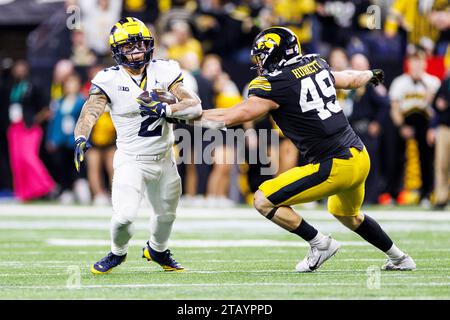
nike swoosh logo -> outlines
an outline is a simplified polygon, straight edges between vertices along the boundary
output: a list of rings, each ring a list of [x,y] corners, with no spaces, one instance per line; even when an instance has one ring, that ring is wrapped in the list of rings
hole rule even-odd
[[[319,263],[321,259],[319,258],[316,263],[312,266],[310,266],[310,270],[312,270],[312,271],[316,269],[317,269]]]

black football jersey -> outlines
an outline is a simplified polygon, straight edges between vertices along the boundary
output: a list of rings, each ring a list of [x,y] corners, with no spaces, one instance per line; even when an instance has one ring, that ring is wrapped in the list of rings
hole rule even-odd
[[[350,126],[348,121],[337,101],[334,80],[327,63],[318,55],[305,55],[296,63],[286,66],[280,70],[269,74],[257,77],[249,83],[249,94],[272,100],[279,104],[279,108],[270,112],[273,118],[285,136],[295,144],[305,159],[311,163],[317,163],[332,158],[351,158],[350,147],[355,147],[362,151],[364,146],[362,142]]]

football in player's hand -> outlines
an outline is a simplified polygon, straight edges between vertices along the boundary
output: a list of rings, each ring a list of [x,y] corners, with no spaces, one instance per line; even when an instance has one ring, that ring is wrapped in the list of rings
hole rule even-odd
[[[152,95],[156,96],[158,101],[164,102],[170,105],[171,104],[173,104],[177,102],[177,98],[170,92],[162,89],[152,89],[151,91]]]

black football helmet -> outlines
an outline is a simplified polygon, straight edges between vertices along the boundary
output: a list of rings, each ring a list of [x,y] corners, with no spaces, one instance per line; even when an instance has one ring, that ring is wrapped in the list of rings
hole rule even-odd
[[[260,32],[255,38],[250,55],[256,60],[256,66],[252,68],[257,69],[259,75],[275,71],[281,68],[290,60],[296,57],[301,57],[301,47],[297,37],[290,29],[283,27],[277,27],[268,28]]]

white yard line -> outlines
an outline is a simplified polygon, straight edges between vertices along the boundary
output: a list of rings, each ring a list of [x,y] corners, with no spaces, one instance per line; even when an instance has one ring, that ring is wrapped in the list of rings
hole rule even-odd
[[[209,270],[187,270],[184,274],[238,274],[242,274],[244,273],[249,275],[256,274],[290,275],[294,275],[297,273],[293,270],[255,270],[231,271],[223,270],[225,271]],[[410,279],[437,279],[441,280],[445,279],[450,280],[450,276],[440,275],[442,276],[434,275],[414,275],[414,273],[403,273],[403,274],[383,272],[380,279],[382,281],[388,281],[392,278],[403,280]],[[69,273],[65,272],[43,273],[25,273],[1,273],[0,278],[19,277],[49,277],[62,276],[67,277]],[[148,271],[148,275],[154,274],[153,270],[147,267],[127,267],[125,271]],[[327,270],[322,270],[313,274],[316,277],[324,276],[329,277],[331,273]],[[362,278],[362,272],[347,272],[346,277]],[[86,268],[85,272],[81,274],[82,279],[87,277],[91,277],[91,275]],[[124,274],[128,274],[128,272],[122,272],[117,270],[113,273],[117,275]]]
[[[298,241],[283,241],[259,239],[252,239],[248,240],[170,240],[170,246],[173,247],[201,248],[210,247],[308,247],[309,243]],[[111,244],[109,240],[74,239],[66,239],[52,238],[47,240],[47,244],[57,246],[107,246]],[[341,245],[352,246],[368,246],[369,244],[363,241],[340,241]],[[146,240],[131,240],[129,245],[142,245]]]
[[[366,282],[323,282],[319,283],[315,282],[303,282],[299,283],[285,282],[269,283],[271,282],[258,282],[236,283],[228,283],[189,283],[183,284],[179,283],[149,284],[112,284],[90,285],[81,285],[80,289],[92,289],[115,288],[150,288],[185,287],[214,287],[218,288],[227,287],[241,287],[245,286],[252,287],[282,286],[295,287],[313,287],[336,286],[354,287],[355,286],[361,287]],[[391,283],[383,283],[381,287],[388,286],[386,287],[401,286],[424,287],[450,287],[450,282],[429,282],[397,283],[393,282]],[[0,288],[5,289],[45,289],[49,290],[62,289],[72,289],[65,286],[49,286],[41,285],[37,286],[23,285],[13,286],[9,285],[3,286],[0,285]]]
[[[174,232],[187,232],[191,233],[196,232],[208,233],[220,231],[224,231],[236,233],[257,234],[265,233],[276,234],[281,234],[285,233],[282,229],[264,219],[254,220],[187,220],[180,218],[174,223]],[[78,220],[49,220],[31,221],[9,220],[0,221],[0,230],[103,230],[109,230],[110,226],[109,219],[101,220],[86,220],[82,218]],[[394,231],[439,231],[450,232],[450,221],[416,222],[418,221],[396,221],[391,220],[382,222],[383,228],[389,232]],[[346,228],[338,222],[334,220],[329,221],[319,220],[313,222],[314,226],[325,233],[348,232]],[[149,230],[149,225],[148,221],[137,220],[134,225],[137,230]]]
[[[0,216],[50,217],[112,217],[112,207],[75,206],[43,205],[0,204]],[[195,208],[179,207],[178,212],[179,218],[224,219],[261,219],[261,216],[252,208]],[[377,219],[386,220],[417,221],[450,221],[450,211],[402,211],[393,209],[379,210],[370,211],[370,215]],[[333,220],[329,213],[324,210],[316,210],[298,209],[306,217],[318,220]],[[139,217],[147,217],[152,213],[152,209],[143,207],[139,212]]]

